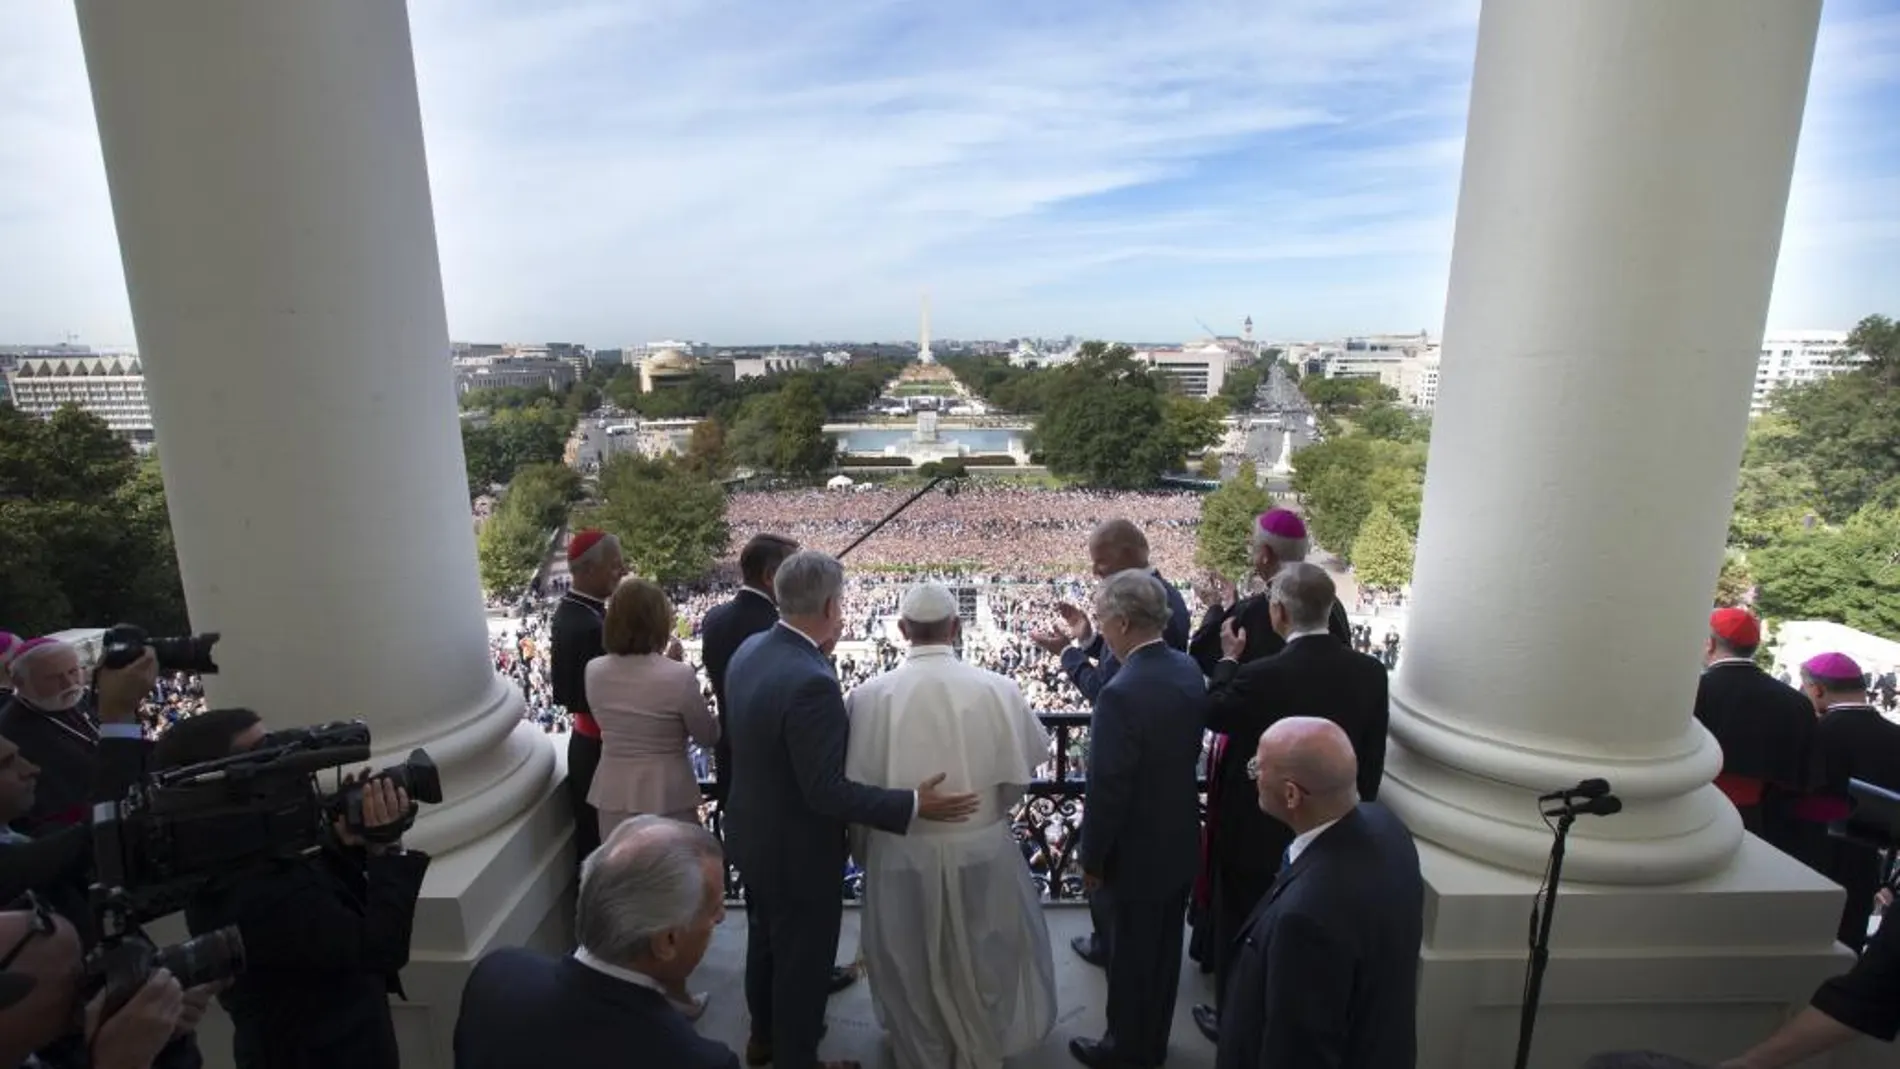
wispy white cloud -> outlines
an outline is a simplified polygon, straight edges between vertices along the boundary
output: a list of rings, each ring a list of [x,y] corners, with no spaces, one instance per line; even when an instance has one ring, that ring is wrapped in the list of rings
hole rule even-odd
[[[1194,332],[1196,316],[1226,327],[1248,314],[1274,335],[1435,326],[1443,308],[1477,0],[1211,0],[1166,6],[1134,0],[972,0],[959,4],[861,0],[410,0],[451,327],[462,337],[565,337],[602,344],[668,335],[730,341],[907,335],[921,290],[932,291],[940,333],[985,336],[1064,332],[1164,339]],[[0,276],[0,339],[79,331],[96,342],[131,340],[105,190],[70,6],[38,2],[0,7],[0,249],[15,250]],[[1875,294],[1834,283],[1819,254],[1843,241],[1887,249],[1900,198],[1888,196],[1900,149],[1851,132],[1900,67],[1900,19],[1852,0],[1824,39],[1776,309],[1835,323],[1847,315],[1832,304]]]

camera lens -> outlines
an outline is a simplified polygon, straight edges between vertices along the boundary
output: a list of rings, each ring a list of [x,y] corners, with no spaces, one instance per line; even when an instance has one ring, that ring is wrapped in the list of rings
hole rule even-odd
[[[237,927],[227,926],[160,950],[154,960],[154,965],[169,970],[182,986],[187,988],[229,979],[242,972],[245,960],[242,940]]]

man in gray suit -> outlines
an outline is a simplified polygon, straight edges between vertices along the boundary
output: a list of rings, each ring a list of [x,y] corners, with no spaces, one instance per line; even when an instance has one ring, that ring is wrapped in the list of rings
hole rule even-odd
[[[791,555],[777,570],[775,584],[781,618],[775,626],[748,639],[734,656],[726,673],[727,721],[735,768],[742,770],[729,788],[725,822],[728,850],[746,884],[748,941],[745,989],[753,1026],[745,1057],[750,1066],[772,1063],[777,1069],[814,1069],[842,915],[842,879],[847,857],[846,824],[860,824],[903,835],[915,819],[962,822],[978,807],[976,795],[940,793],[941,773],[911,791],[870,787],[844,778],[848,718],[839,684],[828,659],[843,630],[843,567],[830,555],[808,550]]]

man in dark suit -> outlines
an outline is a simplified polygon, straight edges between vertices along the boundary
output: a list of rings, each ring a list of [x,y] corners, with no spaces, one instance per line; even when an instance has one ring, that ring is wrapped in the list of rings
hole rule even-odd
[[[1723,767],[1715,782],[1741,813],[1746,829],[1791,855],[1797,848],[1793,810],[1806,783],[1810,748],[1816,720],[1812,706],[1801,693],[1771,678],[1752,662],[1760,640],[1759,621],[1744,608],[1718,608],[1710,616],[1710,634],[1705,647],[1705,670],[1699,682],[1694,709],[1695,718],[1712,734],[1722,749]]]
[[[712,685],[722,734],[715,746],[715,797],[723,801],[730,789],[732,777],[725,691],[726,672],[733,656],[748,637],[770,629],[779,619],[773,580],[780,564],[800,548],[794,540],[773,534],[761,534],[749,539],[738,557],[743,586],[732,599],[709,610],[702,623],[701,659]]]
[[[1146,571],[1164,584],[1171,613],[1162,639],[1173,649],[1185,651],[1192,617],[1179,590],[1165,580],[1150,564],[1150,548],[1145,536],[1137,526],[1125,519],[1114,519],[1101,523],[1092,533],[1087,545],[1093,573],[1099,580],[1126,570]],[[1034,632],[1030,639],[1047,652],[1058,655],[1065,673],[1091,703],[1120,667],[1120,662],[1091,623],[1088,614],[1072,603],[1060,602],[1057,607],[1062,620],[1062,629]],[[1083,960],[1098,967],[1106,967],[1112,955],[1112,919],[1108,916],[1109,900],[1105,895],[1090,897],[1092,932],[1071,938],[1071,947]]]
[[[1112,952],[1108,963],[1107,1030],[1101,1040],[1072,1039],[1071,1055],[1088,1067],[1146,1067],[1162,1065],[1166,1057],[1181,967],[1184,913],[1196,866],[1199,815],[1195,772],[1207,712],[1207,698],[1199,670],[1186,654],[1169,647],[1162,638],[1171,614],[1163,583],[1145,570],[1133,569],[1108,576],[1097,589],[1093,607],[1103,638],[1122,667],[1095,697],[1080,850],[1085,883],[1092,896],[1107,896]]]
[[[39,839],[65,828],[84,825],[88,819],[100,731],[98,722],[90,707],[86,675],[76,648],[53,638],[37,638],[24,643],[8,665],[15,693],[0,711],[0,732],[17,746],[23,756],[42,771],[31,810],[13,822],[14,831]]]
[[[848,718],[839,684],[828,659],[843,630],[843,567],[835,558],[809,549],[789,556],[776,573],[775,589],[782,618],[776,626],[747,640],[730,662],[726,688],[734,764],[743,771],[730,786],[725,824],[728,847],[746,885],[748,933],[746,991],[753,1029],[745,1055],[749,1065],[775,1064],[776,1069],[813,1069],[822,1032],[824,1009],[842,915],[842,876],[847,856],[846,823],[862,824],[895,834],[905,834],[914,819],[962,821],[978,807],[976,795],[938,793],[941,773],[912,791],[873,788],[844,778]]]
[[[702,958],[725,914],[723,858],[718,842],[701,827],[644,814],[622,822],[584,863],[576,921],[579,948],[564,958],[551,958],[524,948],[506,948],[486,956],[471,973],[464,989],[454,1035],[455,1069],[605,1069],[633,1065],[665,1066],[669,1069],[738,1069],[738,1056],[724,1045],[696,1034],[693,1025],[669,1003],[665,990],[681,988]],[[684,914],[671,889],[690,883],[698,890]]]
[[[1280,875],[1247,924],[1222,1007],[1216,1069],[1298,1066],[1304,1069],[1411,1069],[1416,1060],[1417,969],[1422,938],[1423,884],[1417,851],[1405,826],[1379,803],[1358,801],[1359,772],[1347,732],[1329,720],[1295,716],[1278,721],[1260,737],[1254,764],[1259,807],[1294,830]]]
[[[1210,833],[1212,943],[1216,969],[1216,1001],[1194,1008],[1195,1023],[1210,1040],[1217,1042],[1218,1006],[1240,946],[1240,932],[1277,875],[1280,856],[1295,835],[1291,828],[1262,811],[1247,767],[1261,735],[1276,721],[1289,717],[1318,717],[1339,724],[1351,742],[1358,769],[1358,798],[1375,801],[1382,777],[1389,719],[1387,671],[1376,658],[1351,650],[1328,631],[1328,613],[1336,602],[1334,582],[1322,567],[1294,561],[1278,569],[1268,594],[1272,626],[1286,643],[1277,655],[1239,665],[1248,637],[1230,621],[1222,634],[1226,654],[1210,681],[1209,729],[1227,736],[1210,783],[1221,818]]]
[[[1220,634],[1230,621],[1249,638],[1240,658],[1242,664],[1277,653],[1284,642],[1271,627],[1269,602],[1264,594],[1240,599],[1232,583],[1222,577],[1208,595],[1210,606],[1187,648],[1209,677],[1224,654]],[[1275,508],[1257,517],[1250,537],[1255,575],[1268,584],[1284,564],[1305,561],[1311,547],[1304,521],[1289,509]],[[1345,646],[1352,646],[1352,626],[1343,606],[1336,599],[1330,610],[1328,629]]]
[[[1866,941],[1868,921],[1879,884],[1879,857],[1872,847],[1830,834],[1830,825],[1851,813],[1850,781],[1858,779],[1892,791],[1900,791],[1900,728],[1869,703],[1861,667],[1843,653],[1822,653],[1801,665],[1802,687],[1818,717],[1811,746],[1809,792],[1794,804],[1796,858],[1839,884],[1847,891],[1836,939],[1858,952]]]
[[[592,529],[572,534],[566,550],[572,587],[560,598],[551,621],[550,681],[553,699],[570,714],[566,791],[575,822],[576,865],[599,843],[597,810],[586,801],[602,750],[600,730],[588,707],[585,686],[585,666],[604,653],[601,635],[606,601],[627,571],[619,542],[614,536]]]
[[[1186,650],[1192,616],[1180,591],[1166,581],[1150,563],[1150,547],[1144,533],[1127,519],[1111,519],[1100,524],[1091,535],[1087,546],[1094,575],[1100,580],[1124,570],[1143,570],[1161,580],[1169,598],[1170,618],[1162,636],[1168,645],[1179,650]],[[1115,673],[1120,664],[1092,626],[1087,613],[1073,603],[1061,602],[1057,607],[1064,626],[1062,631],[1046,630],[1033,634],[1031,639],[1048,652],[1059,656],[1065,673],[1090,702]]]
[[[1851,971],[1825,981],[1812,996],[1810,1004],[1746,1054],[1722,1063],[1717,1069],[1784,1069],[1865,1035],[1891,1044],[1900,1032],[1900,922],[1890,908]]]

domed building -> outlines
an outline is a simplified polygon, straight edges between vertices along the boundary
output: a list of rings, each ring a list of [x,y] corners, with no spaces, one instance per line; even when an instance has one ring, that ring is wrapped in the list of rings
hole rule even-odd
[[[683,386],[689,383],[698,372],[698,361],[676,349],[662,349],[645,358],[641,363],[640,374],[641,389],[643,393]]]

